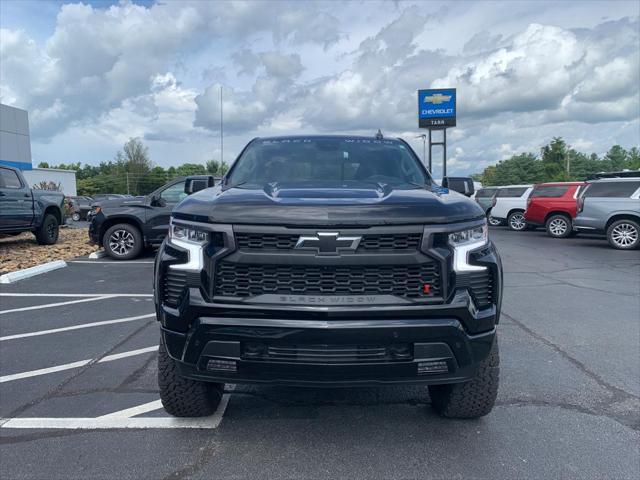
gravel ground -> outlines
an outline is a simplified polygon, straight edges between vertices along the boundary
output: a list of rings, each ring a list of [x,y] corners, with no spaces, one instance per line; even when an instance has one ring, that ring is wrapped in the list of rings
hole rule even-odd
[[[17,236],[7,237],[0,237],[0,274],[7,273],[56,260],[67,260],[79,256],[86,255],[99,249],[98,245],[93,245],[89,243],[86,229],[61,228],[58,242],[53,245],[38,245],[33,234],[29,232],[23,233]]]

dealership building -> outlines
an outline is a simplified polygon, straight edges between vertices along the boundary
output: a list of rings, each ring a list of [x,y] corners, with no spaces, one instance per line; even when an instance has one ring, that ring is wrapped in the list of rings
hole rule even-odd
[[[34,168],[32,162],[28,115],[27,111],[0,103],[0,165],[5,165],[17,168],[21,170],[31,188],[44,182],[52,182],[60,186],[60,190],[66,195],[73,196],[77,195],[76,186],[76,171],[44,168]]]

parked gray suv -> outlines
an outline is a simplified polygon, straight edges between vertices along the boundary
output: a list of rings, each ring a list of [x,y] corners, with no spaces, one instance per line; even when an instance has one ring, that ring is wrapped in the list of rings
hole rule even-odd
[[[574,221],[574,229],[584,232],[604,233],[612,247],[618,249],[637,249],[640,245],[640,176],[630,178],[604,178],[588,182],[586,186],[580,193],[578,199],[578,214]]]

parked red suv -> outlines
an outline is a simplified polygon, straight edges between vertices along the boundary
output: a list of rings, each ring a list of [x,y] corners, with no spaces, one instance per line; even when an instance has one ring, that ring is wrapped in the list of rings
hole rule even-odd
[[[529,197],[525,214],[525,221],[529,224],[535,226],[545,226],[548,235],[557,238],[564,238],[572,235],[572,219],[577,215],[577,190],[586,183],[582,182],[554,182],[536,185]]]

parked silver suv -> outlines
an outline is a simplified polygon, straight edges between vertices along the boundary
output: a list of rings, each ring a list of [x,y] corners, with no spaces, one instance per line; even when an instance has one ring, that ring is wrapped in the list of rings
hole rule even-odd
[[[580,193],[578,199],[578,214],[574,221],[574,227],[577,231],[600,233],[604,233],[612,247],[618,249],[634,249],[640,247],[640,177],[632,177],[630,178],[604,178],[588,182],[586,186]]]

